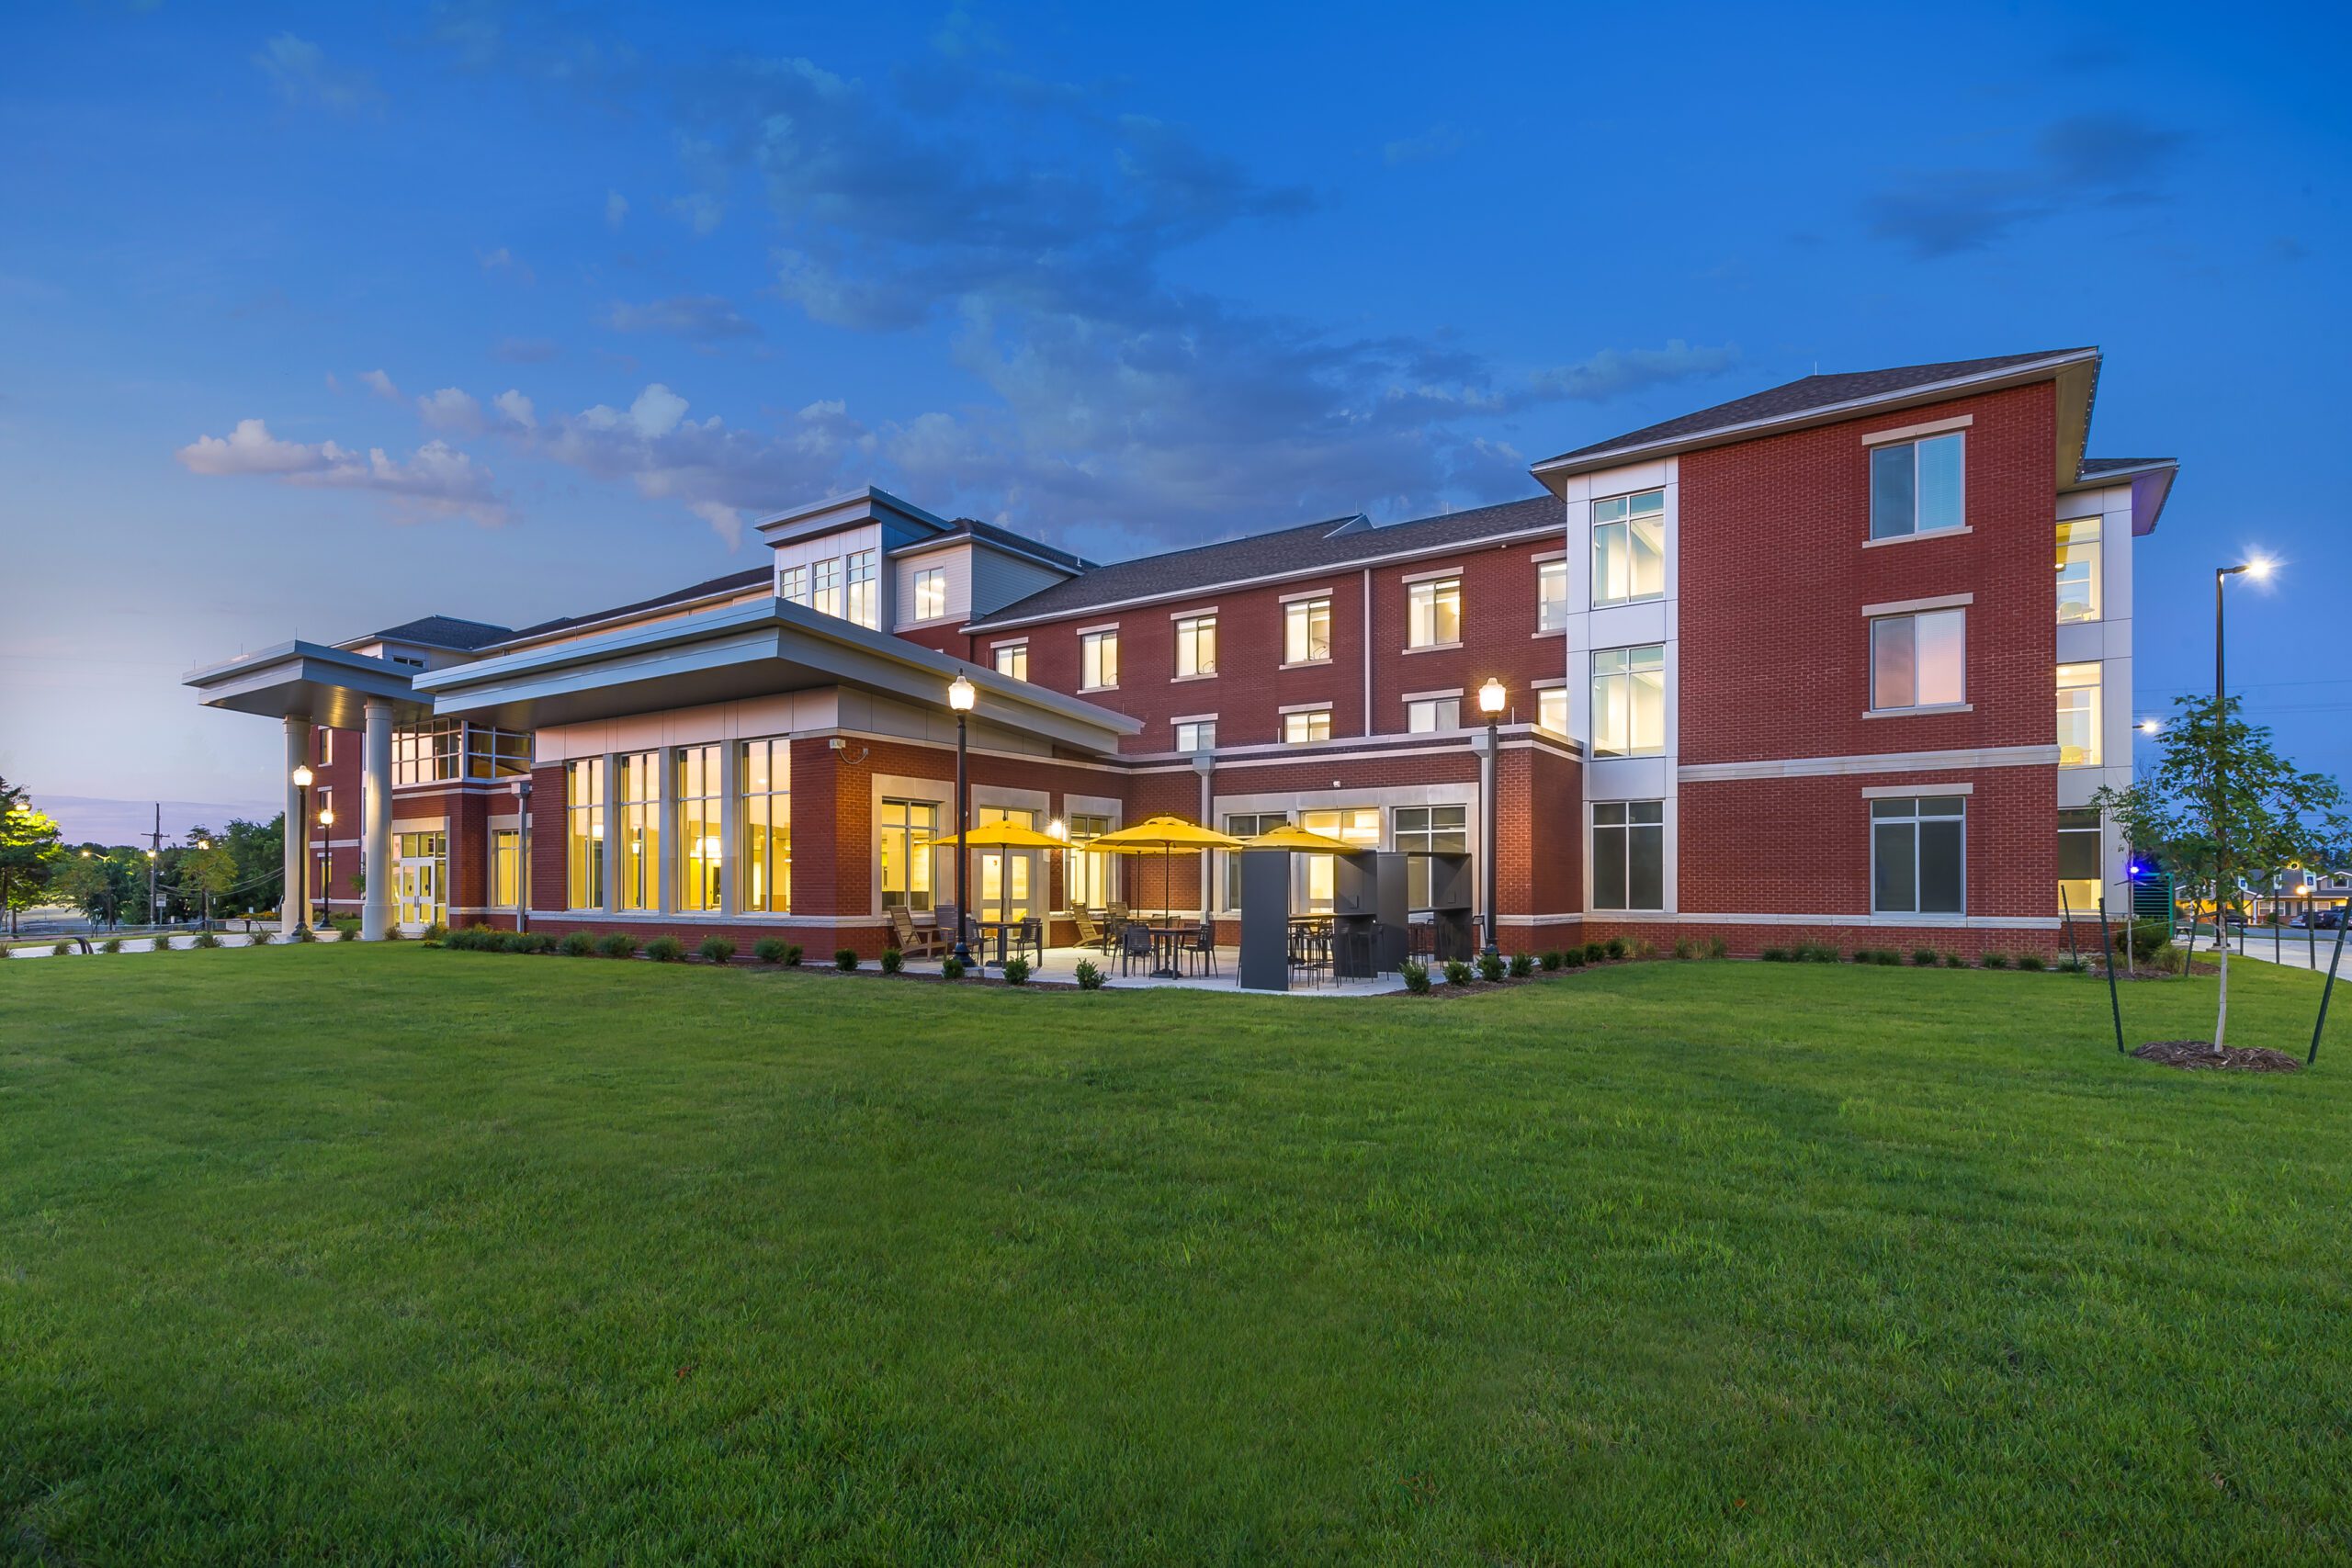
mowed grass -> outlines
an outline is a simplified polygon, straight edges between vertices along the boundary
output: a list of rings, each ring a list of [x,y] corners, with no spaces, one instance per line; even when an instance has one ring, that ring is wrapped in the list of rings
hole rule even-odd
[[[911,1562],[2298,1562],[2352,1552],[2351,1022],[2310,1075],[2185,1075],[2115,1056],[2103,983],[2070,976],[1720,964],[1623,965],[1473,998],[1338,1000],[972,991],[907,982],[446,953],[407,943],[22,962],[0,966],[0,1554],[41,1562],[760,1561]],[[2233,964],[2234,1039],[2301,1051],[2317,978]],[[2210,1025],[2211,981],[2127,987],[2132,1039],[2192,1036]]]

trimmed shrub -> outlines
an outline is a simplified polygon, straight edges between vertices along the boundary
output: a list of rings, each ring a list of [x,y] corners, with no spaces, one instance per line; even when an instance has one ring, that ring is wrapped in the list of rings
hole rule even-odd
[[[1631,951],[1625,940],[1621,937],[1611,937],[1604,945],[1604,950],[1608,957],[1612,960],[1624,960]]]
[[[2119,927],[2114,935],[2115,949],[2121,953],[2128,946],[2133,964],[2144,965],[2156,963],[2158,954],[2172,945],[2172,931],[2168,921],[2156,918],[2134,919],[2127,926]]]
[[[787,944],[779,939],[766,938],[756,941],[752,949],[753,959],[762,964],[781,964],[784,960]]]
[[[942,960],[942,977],[950,981],[959,980],[965,975],[967,966],[964,961],[956,958],[951,954]]]
[[[1408,960],[1400,965],[1399,973],[1408,992],[1414,994],[1427,994],[1430,989],[1431,983],[1429,965]]]
[[[1594,942],[1586,943],[1582,950],[1583,957],[1587,964],[1599,964],[1609,956],[1607,948],[1601,942]]]
[[[1793,952],[1796,962],[1834,964],[1839,961],[1839,950],[1834,945],[1813,942],[1800,943]]]
[[[1091,960],[1080,960],[1074,971],[1074,977],[1079,987],[1084,990],[1095,990],[1102,987],[1106,977],[1102,970]]]
[[[2019,955],[2015,964],[2018,969],[2032,972],[2039,972],[2047,969],[2047,961],[2041,954],[2035,953],[2028,953]]]
[[[854,948],[842,948],[837,950],[834,955],[834,963],[837,970],[846,973],[857,970],[860,963],[859,956]]]
[[[880,957],[880,968],[886,975],[895,975],[901,972],[903,965],[903,952],[894,947],[885,949]]]
[[[1719,936],[1708,940],[1708,955],[1711,959],[1721,960],[1728,958],[1728,945],[1726,940]]]
[[[1030,976],[1032,967],[1026,958],[1016,955],[1008,959],[1001,966],[1001,976],[1008,984],[1015,986],[1025,985]]]
[[[1941,956],[1941,961],[1944,967],[1951,968],[1963,968],[1968,966],[1965,959],[1960,954],[1954,952],[1945,952]]]
[[[1916,967],[1933,967],[1939,963],[1939,957],[1934,949],[1923,947],[1914,950],[1911,960]]]
[[[1447,961],[1442,968],[1449,986],[1464,987],[1471,983],[1472,976],[1471,966],[1465,962],[1458,959]]]
[[[1498,953],[1487,953],[1480,955],[1477,961],[1477,972],[1481,979],[1490,983],[1498,983],[1506,976],[1506,963]]]
[[[61,941],[54,943],[51,950],[51,956],[61,956],[74,954],[76,946],[71,942]]]
[[[1585,966],[1587,960],[1585,950],[1579,947],[1563,950],[1560,955],[1564,967],[1572,969]]]
[[[686,950],[682,941],[674,936],[662,934],[646,944],[645,953],[648,958],[658,963],[673,963],[684,961]]]
[[[1675,941],[1671,950],[1675,959],[1686,961],[1694,957],[1695,950],[1691,942],[1686,939]]]
[[[1789,950],[1779,947],[1766,947],[1761,950],[1759,956],[1761,961],[1770,963],[1785,963],[1792,961],[1792,955]]]
[[[395,942],[409,940],[400,929],[397,924],[388,924],[385,931],[383,941]]]
[[[634,956],[638,950],[638,939],[629,933],[616,932],[601,936],[596,942],[596,951],[605,958],[625,959]]]
[[[698,955],[706,961],[717,964],[726,964],[730,963],[736,952],[735,944],[729,939],[716,935],[705,937],[697,949]]]
[[[782,962],[786,966],[799,966],[802,961],[804,950],[800,943],[787,943]]]
[[[596,937],[592,933],[584,931],[573,931],[564,935],[557,944],[557,952],[567,957],[584,957],[592,955],[596,950]]]
[[[449,931],[445,923],[434,922],[426,927],[423,934],[424,940],[430,942],[438,942],[446,940]],[[357,922],[354,921],[353,928],[356,934]]]
[[[2008,966],[2009,959],[2006,953],[1996,951],[1984,953],[1980,959],[1981,966],[1987,969],[2004,969]]]
[[[1541,955],[1540,963],[1543,969],[1547,972],[1557,972],[1562,968],[1565,961],[1565,955],[1559,949],[1545,950]]]
[[[210,931],[201,931],[193,938],[191,946],[200,949],[220,949],[222,945],[220,937]]]
[[[121,952],[121,939],[110,937],[99,944],[99,951],[104,953],[112,954]]]
[[[1534,962],[1532,956],[1524,953],[1512,954],[1509,962],[1509,972],[1513,978],[1525,978],[1533,973]]]
[[[2058,959],[2055,967],[2061,973],[2087,973],[2091,967],[2088,962],[2074,955]]]
[[[315,942],[318,939],[315,931],[307,925],[297,927],[291,940],[300,942]]]

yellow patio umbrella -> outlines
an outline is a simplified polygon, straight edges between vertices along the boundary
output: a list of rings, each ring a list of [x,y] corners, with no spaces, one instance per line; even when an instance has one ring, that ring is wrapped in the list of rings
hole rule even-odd
[[[1240,848],[1247,850],[1282,850],[1295,852],[1328,854],[1354,852],[1364,846],[1355,845],[1285,822],[1240,842]]]
[[[933,840],[933,848],[1067,849],[1065,842],[1037,829],[1006,821],[977,825],[966,835],[946,834]],[[1000,919],[1006,917],[1010,874],[1001,882]],[[962,875],[959,870],[958,887],[961,893]]]
[[[1164,858],[1162,907],[1166,907],[1173,875],[1166,867],[1179,850],[1238,849],[1243,847],[1241,840],[1171,815],[1160,815],[1091,840],[1083,846],[1088,852],[1121,854],[1161,853]]]

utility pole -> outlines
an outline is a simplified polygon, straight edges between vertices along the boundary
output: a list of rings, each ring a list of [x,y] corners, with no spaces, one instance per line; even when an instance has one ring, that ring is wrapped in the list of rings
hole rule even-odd
[[[151,836],[151,844],[147,853],[149,863],[149,911],[151,926],[161,924],[160,910],[157,901],[157,870],[159,855],[163,837],[160,827],[160,801],[154,805],[154,827]]]

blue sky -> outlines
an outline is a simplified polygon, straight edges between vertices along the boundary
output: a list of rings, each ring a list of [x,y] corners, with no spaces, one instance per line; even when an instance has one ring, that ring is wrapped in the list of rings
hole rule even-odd
[[[2231,648],[2251,703],[2306,764],[2352,773],[2352,668],[2324,654],[2351,554],[2335,459],[2346,402],[2345,12],[2126,6],[1592,8],[824,7],[190,6],[17,7],[0,32],[0,505],[10,568],[0,645],[0,772],[47,797],[266,805],[279,767],[269,726],[198,709],[177,681],[187,668],[295,635],[330,641],[430,611],[519,625],[752,564],[744,518],[864,481],[1110,557],[1360,508],[1387,519],[1530,493],[1529,460],[1803,374],[2095,343],[2109,351],[2093,436],[2099,455],[2177,455],[2184,476],[2141,568],[2141,707],[2211,680],[2210,570],[2260,547],[2290,563],[2272,587],[2240,598]]]

